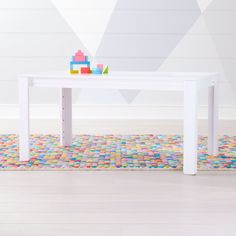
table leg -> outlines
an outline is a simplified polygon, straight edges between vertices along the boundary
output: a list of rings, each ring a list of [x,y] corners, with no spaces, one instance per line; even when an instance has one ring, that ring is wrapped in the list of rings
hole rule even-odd
[[[211,155],[217,155],[218,153],[218,139],[217,135],[218,119],[218,89],[216,84],[215,86],[213,86],[209,87],[208,96],[208,154]]]
[[[62,88],[61,91],[61,145],[64,146],[71,146],[72,142],[72,89],[70,88]]]
[[[185,81],[184,84],[184,143],[183,154],[184,152],[183,159],[183,170],[184,174],[188,174],[195,175],[197,172],[197,167],[198,139],[198,132],[197,107],[198,103],[197,98],[197,89],[198,85],[196,81]]]
[[[30,149],[30,145],[29,140],[30,142],[29,122],[29,82],[28,78],[20,78],[18,83],[19,103],[19,160],[22,161],[28,161],[30,158],[30,152],[29,154]]]

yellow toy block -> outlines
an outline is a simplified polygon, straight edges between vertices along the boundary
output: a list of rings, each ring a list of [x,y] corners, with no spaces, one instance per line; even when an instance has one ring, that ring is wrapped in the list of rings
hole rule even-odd
[[[79,74],[79,71],[77,70],[70,70],[70,74]]]

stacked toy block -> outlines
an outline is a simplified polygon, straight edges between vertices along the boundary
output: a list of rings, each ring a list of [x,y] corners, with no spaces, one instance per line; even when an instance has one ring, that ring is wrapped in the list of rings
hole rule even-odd
[[[72,74],[76,74],[83,73],[83,74],[87,73],[87,74],[91,73],[90,66],[90,61],[89,63],[88,59],[81,50],[80,50],[75,53],[76,54],[72,57],[72,61],[70,63],[70,73]],[[80,67],[77,69],[75,69],[75,67]]]
[[[70,63],[70,74],[108,74],[109,69],[107,65],[105,66],[102,64],[97,64],[97,66],[90,69],[90,61],[88,60],[88,56],[87,56],[80,50],[78,50],[72,58],[71,62]]]

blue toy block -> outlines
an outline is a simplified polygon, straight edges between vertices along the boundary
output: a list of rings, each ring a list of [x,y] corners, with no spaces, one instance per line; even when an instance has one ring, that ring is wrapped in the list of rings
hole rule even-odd
[[[93,68],[92,70],[92,74],[102,74],[102,71],[98,68]]]
[[[97,74],[101,75],[102,73],[99,71],[92,71],[92,74]]]
[[[70,70],[73,70],[73,65],[70,61]]]
[[[90,66],[90,62],[88,61],[83,62],[79,62],[71,61],[70,64],[73,65],[85,65]]]

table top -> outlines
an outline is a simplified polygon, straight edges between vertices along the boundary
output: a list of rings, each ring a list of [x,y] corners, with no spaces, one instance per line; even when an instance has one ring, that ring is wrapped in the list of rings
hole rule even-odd
[[[97,88],[140,89],[148,89],[146,90],[161,88],[162,86],[169,87],[169,90],[177,90],[182,89],[184,81],[195,81],[204,86],[209,86],[216,81],[217,77],[217,73],[205,73],[193,72],[189,73],[179,72],[134,72],[116,71],[110,73],[106,75],[82,74],[70,74],[64,71],[65,72],[57,72],[45,73],[31,74],[19,75],[19,81],[23,78],[28,78],[31,82],[31,86],[40,87],[67,87],[71,88],[75,87],[80,88]]]
[[[211,72],[148,72],[140,71],[142,72],[122,71],[113,71],[106,75],[88,74],[70,74],[69,72],[65,71],[59,71],[57,72],[53,72],[28,74],[20,75],[19,77],[39,78],[64,79],[82,79],[87,78],[91,79],[104,78],[109,79],[111,78],[116,79],[120,79],[130,77],[128,78],[147,79],[159,79],[184,80],[198,80],[205,79],[203,80],[215,78],[217,75],[217,73]]]

